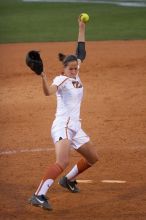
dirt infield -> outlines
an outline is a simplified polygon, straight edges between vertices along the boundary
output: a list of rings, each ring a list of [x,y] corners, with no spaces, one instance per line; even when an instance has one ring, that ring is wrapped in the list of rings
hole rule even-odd
[[[49,97],[44,96],[42,90],[41,79],[33,74],[25,65],[25,56],[27,51],[31,49],[40,49],[45,65],[45,71],[47,72],[50,83],[55,76],[60,73],[61,65],[57,60],[57,52],[71,53],[74,52],[75,42],[65,43],[44,43],[0,45],[1,56],[0,61],[0,99],[1,103],[0,110],[0,220],[17,219],[40,220],[44,219],[57,220],[67,219],[86,220],[142,220],[146,219],[146,164],[145,160],[146,156],[146,41],[110,41],[108,42],[87,42],[87,57],[81,68],[81,78],[84,84],[85,90],[81,116],[84,130],[88,133],[96,147],[100,157],[100,161],[84,173],[79,176],[80,180],[88,179],[94,181],[91,183],[78,183],[81,190],[80,194],[72,194],[62,189],[56,182],[51,189],[48,195],[54,208],[52,212],[43,211],[42,209],[29,206],[27,202],[28,199],[36,189],[47,167],[55,158],[55,154],[50,132],[51,124],[54,118],[56,103],[55,96]],[[80,158],[76,152],[72,152],[70,165],[68,169]],[[124,183],[103,183],[102,180],[118,180],[127,181]],[[10,54],[12,57],[10,61]]]

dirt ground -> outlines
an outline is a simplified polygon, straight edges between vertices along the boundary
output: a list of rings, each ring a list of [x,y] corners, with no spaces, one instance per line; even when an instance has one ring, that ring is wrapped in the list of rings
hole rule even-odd
[[[53,206],[53,212],[48,212],[39,208],[33,207],[27,204],[27,200],[35,191],[48,165],[55,161],[55,155],[53,143],[50,134],[51,125],[54,118],[56,103],[55,95],[48,98],[43,95],[41,79],[30,71],[30,70],[25,64],[25,56],[27,52],[32,49],[36,49],[41,51],[41,55],[44,61],[45,68],[50,84],[54,77],[60,73],[62,68],[57,59],[57,52],[73,53],[76,45],[76,42],[62,43],[3,44],[0,45],[1,56],[0,61],[0,171],[0,219],[4,220],[13,219],[24,220],[22,219],[37,220],[47,219],[54,220],[60,220],[64,219],[68,220],[142,220],[146,219],[146,126],[146,40],[142,41],[119,41],[97,42],[87,42],[87,56],[86,60],[82,65],[80,75],[85,88],[84,98],[82,106],[81,115],[83,127],[90,137],[97,149],[100,159],[94,166],[79,176],[79,180],[92,180],[92,183],[78,183],[81,190],[80,194],[73,194],[61,188],[56,181],[50,190],[48,196]],[[76,152],[72,151],[71,156],[70,165],[66,171],[67,172],[80,157]],[[116,180],[127,181],[124,183],[103,183],[102,180]]]

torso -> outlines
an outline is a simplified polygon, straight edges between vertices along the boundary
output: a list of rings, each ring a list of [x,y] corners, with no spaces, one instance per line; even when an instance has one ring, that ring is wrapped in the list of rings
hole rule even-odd
[[[83,86],[81,81],[78,75],[77,74],[76,79],[67,77],[68,76],[59,75],[61,76],[57,76],[52,83],[58,86],[58,89],[56,93],[57,99],[57,104],[56,117],[76,119],[80,119],[80,109],[81,103],[83,96]]]

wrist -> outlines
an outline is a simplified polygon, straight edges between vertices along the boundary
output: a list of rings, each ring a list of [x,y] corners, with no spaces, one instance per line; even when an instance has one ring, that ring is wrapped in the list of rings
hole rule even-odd
[[[45,73],[43,72],[42,71],[41,76],[42,78],[46,78],[47,77]]]
[[[85,23],[81,21],[79,23],[79,29],[85,29]]]

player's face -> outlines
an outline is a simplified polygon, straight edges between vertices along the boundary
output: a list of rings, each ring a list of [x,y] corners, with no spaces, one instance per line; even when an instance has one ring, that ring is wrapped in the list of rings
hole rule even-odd
[[[68,64],[64,69],[64,71],[65,75],[72,78],[76,77],[78,70],[78,66],[77,61],[71,61],[73,62],[69,62]]]

